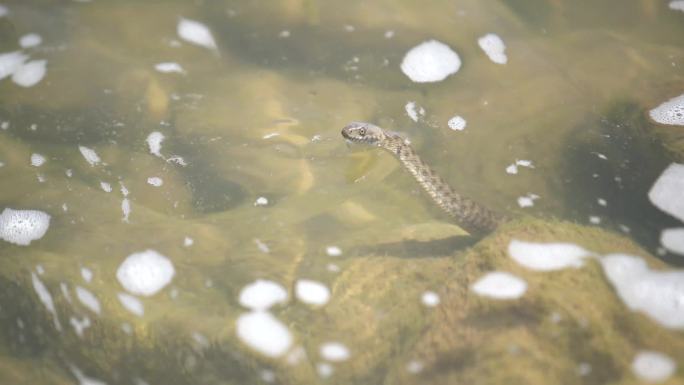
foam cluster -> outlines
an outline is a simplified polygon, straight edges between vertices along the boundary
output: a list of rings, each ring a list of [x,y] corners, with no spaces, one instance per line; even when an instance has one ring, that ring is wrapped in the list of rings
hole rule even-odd
[[[350,356],[349,350],[346,346],[341,343],[337,342],[328,342],[320,345],[320,356],[329,361],[335,362],[339,362],[348,360]]]
[[[507,64],[507,57],[505,53],[505,45],[502,39],[498,35],[490,33],[483,36],[478,39],[478,44],[492,62],[499,64]]]
[[[268,311],[274,305],[286,302],[289,295],[283,286],[273,281],[259,279],[247,285],[240,291],[239,300],[241,305],[252,310],[238,317],[236,324],[236,332],[239,339],[252,349],[266,356],[273,357],[278,357],[286,353],[291,347],[293,340],[292,334],[285,325]]]
[[[6,207],[0,215],[0,238],[11,243],[24,246],[29,245],[32,241],[37,240],[43,237],[47,231],[49,226],[51,216],[44,212],[37,210],[16,210]]]
[[[19,40],[19,45],[23,48],[31,48],[40,45],[42,42],[42,38],[40,35],[33,33],[28,33],[30,34],[23,35]]]
[[[97,153],[92,149],[84,146],[79,146],[79,150],[82,155],[88,163],[92,166],[94,166],[101,162],[101,160]]]
[[[155,131],[150,133],[146,139],[149,149],[150,153],[158,157],[164,158],[160,152],[162,144],[165,138],[161,132]]]
[[[241,305],[254,310],[267,310],[275,304],[287,302],[288,294],[284,287],[277,283],[269,280],[263,280],[259,279],[243,288],[240,292],[239,301]]]
[[[494,271],[496,272],[490,272],[476,281],[471,287],[472,291],[481,296],[502,300],[512,300],[522,297],[527,288],[527,283],[522,279],[516,276],[506,272]]]
[[[675,125],[684,126],[684,93],[661,104],[649,112],[650,118],[661,124],[670,125]]]
[[[684,191],[684,164],[671,163],[663,172],[655,182],[648,194],[650,201],[657,207],[663,211],[684,222],[684,199],[682,199],[682,191]]]
[[[522,241],[513,239],[509,244],[508,249],[509,255],[519,264],[529,269],[540,271],[548,271],[559,270],[571,267],[578,268],[583,266],[583,259],[592,253],[577,245],[570,243],[538,243]]]
[[[238,338],[248,346],[264,355],[271,357],[279,357],[286,353],[292,345],[293,337],[288,328],[280,321],[268,312],[262,311],[255,311],[239,315],[236,324],[236,330]]]
[[[34,86],[42,80],[46,73],[46,68],[47,60],[32,60],[16,69],[12,77],[13,82],[18,85],[26,88]]]
[[[450,75],[455,73],[460,69],[461,63],[460,56],[447,45],[441,42],[434,40],[429,40],[418,45],[409,50],[404,57],[401,66],[402,72],[413,81],[418,83],[433,82],[441,81]]]
[[[173,62],[163,62],[155,65],[155,69],[159,72],[164,73],[178,73],[183,74],[186,72],[185,71],[180,64]]]
[[[660,240],[662,245],[671,252],[679,254],[684,256],[684,227],[682,228],[678,228],[666,229],[661,232]]]
[[[119,267],[117,271],[117,278],[123,287],[129,292],[133,294],[145,296],[152,296],[168,285],[175,274],[175,270],[173,265],[169,259],[154,250],[147,250],[129,255]]]
[[[662,353],[654,351],[640,351],[635,357],[632,363],[632,370],[636,375],[638,377],[646,382],[655,383],[666,381],[674,374],[677,365],[673,359]]]
[[[657,271],[651,270],[643,259],[633,256],[618,254],[612,254],[600,259],[605,274],[616,290],[620,298],[631,310],[643,312],[662,326],[675,329],[684,329],[684,308],[680,304],[684,294],[684,271]]]
[[[177,33],[182,39],[190,43],[214,50],[217,48],[214,38],[208,27],[204,24],[193,20],[181,18],[177,27]]]
[[[309,305],[320,306],[324,305],[330,300],[330,291],[326,286],[319,282],[305,279],[299,279],[295,286],[295,293],[297,298],[301,301]]]
[[[448,120],[447,124],[448,124],[449,128],[455,131],[461,131],[465,129],[467,123],[465,119],[460,116],[456,115],[454,116]]]

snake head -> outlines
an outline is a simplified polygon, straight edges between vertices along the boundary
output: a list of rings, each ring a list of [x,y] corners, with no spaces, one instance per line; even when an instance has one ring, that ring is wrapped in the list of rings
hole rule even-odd
[[[356,143],[362,143],[379,146],[386,136],[385,132],[379,127],[370,123],[364,122],[352,122],[344,127],[341,132],[342,136],[349,141]]]

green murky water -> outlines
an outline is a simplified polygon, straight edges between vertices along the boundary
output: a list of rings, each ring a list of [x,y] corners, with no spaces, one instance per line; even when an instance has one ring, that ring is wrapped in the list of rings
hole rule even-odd
[[[624,302],[597,257],[588,257],[578,266],[547,272],[528,270],[509,258],[511,240],[574,243],[598,256],[617,252],[643,258],[653,270],[675,272],[683,259],[659,245],[661,230],[683,225],[653,206],[646,194],[667,165],[684,160],[684,130],[675,126],[659,126],[648,119],[648,110],[684,91],[684,12],[668,7],[668,1],[351,1],[72,1],[20,0],[1,3],[0,53],[20,52],[26,62],[45,59],[45,73],[28,87],[16,73],[0,79],[0,209],[41,210],[52,217],[45,235],[26,246],[0,240],[0,384],[383,384],[637,383],[645,378],[635,363],[640,352],[657,350],[677,366],[663,381],[684,384],[684,339],[681,331]],[[483,240],[472,239],[433,206],[390,153],[348,148],[338,133],[348,121],[370,121],[408,136],[425,161],[461,192],[517,219]],[[413,83],[399,68],[406,51],[428,39],[437,39],[457,51],[463,64],[457,73],[438,83]],[[135,292],[116,276],[127,257],[151,249],[171,263],[175,274],[154,293]],[[476,295],[473,284],[489,271],[508,271],[526,282],[525,295],[508,300]],[[256,280],[271,280],[288,298],[253,313],[239,297]],[[506,44],[507,64],[494,64],[477,45],[478,37],[496,32]],[[197,44],[177,30],[185,19],[206,26],[214,43]],[[682,316],[684,278],[677,274],[668,298],[676,298],[671,317]],[[467,119],[465,131],[454,131],[446,124],[455,114]],[[164,275],[153,267],[138,274],[145,283]],[[405,109],[410,102],[423,111],[414,122]],[[531,166],[510,169],[519,160],[531,160]],[[312,290],[301,289],[302,279],[315,281]],[[0,74],[11,67],[0,59]],[[532,208],[518,202],[521,197],[533,202]],[[37,153],[45,162],[31,165]]]

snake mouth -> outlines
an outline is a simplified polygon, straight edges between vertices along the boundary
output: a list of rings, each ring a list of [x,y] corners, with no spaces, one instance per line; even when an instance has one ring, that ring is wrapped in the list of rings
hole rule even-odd
[[[343,130],[342,128],[341,134],[345,139],[348,142],[352,142],[352,143],[360,141],[360,139],[351,135],[347,130],[345,127]]]

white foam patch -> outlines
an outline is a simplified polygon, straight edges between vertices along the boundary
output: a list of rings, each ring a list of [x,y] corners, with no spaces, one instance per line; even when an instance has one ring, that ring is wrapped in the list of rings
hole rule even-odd
[[[264,206],[268,205],[269,202],[267,198],[265,197],[258,197],[255,202],[254,205],[255,206]]]
[[[119,182],[120,186],[120,190],[122,195],[125,197],[127,197],[129,195],[129,191],[122,182]]]
[[[639,351],[632,362],[632,370],[635,375],[644,381],[652,383],[659,383],[667,380],[674,374],[676,367],[675,361],[668,356],[662,353],[653,351]]]
[[[506,272],[490,272],[475,282],[471,287],[474,292],[479,295],[495,299],[510,300],[520,298],[525,292],[527,288],[527,284],[525,281],[518,277]]]
[[[410,49],[404,57],[401,66],[402,72],[413,81],[418,83],[429,82],[436,82],[444,80],[448,76],[457,72],[461,65],[461,61],[457,53],[445,44],[435,40],[428,40]]]
[[[592,255],[592,253],[577,245],[570,243],[538,243],[521,241],[514,239],[509,243],[508,250],[509,255],[519,264],[529,269],[541,271],[550,271],[563,269],[571,267],[578,268],[583,266],[583,259],[588,256]]]
[[[77,297],[81,303],[96,314],[100,314],[101,310],[99,301],[93,293],[86,289],[78,285],[75,289]]]
[[[85,267],[82,267],[81,270],[81,275],[85,282],[86,281],[88,283],[92,281],[93,275],[93,271]]]
[[[131,212],[131,208],[130,201],[127,197],[122,200],[121,207],[123,215],[122,219],[123,221],[128,223]]]
[[[81,338],[83,337],[85,329],[86,329],[91,326],[91,321],[89,317],[84,315],[83,319],[79,319],[71,316],[69,321],[72,326],[73,327],[76,334]]]
[[[279,357],[286,353],[292,344],[293,338],[289,330],[283,323],[267,312],[256,311],[240,315],[236,322],[236,329],[237,335],[240,340],[251,348],[266,356],[273,357]]]
[[[163,140],[165,139],[164,135],[161,132],[155,131],[150,133],[146,139],[150,153],[158,157],[163,158],[162,154],[160,153],[162,145]]]
[[[643,312],[663,326],[675,329],[684,329],[684,271],[680,270],[674,271],[656,271],[649,269],[644,260],[638,257],[620,254],[611,254],[600,259],[605,274],[616,290],[618,295],[631,310]]]
[[[684,191],[684,164],[671,163],[663,172],[656,181],[647,195],[652,203],[661,210],[684,222],[684,199],[682,199],[682,191]]]
[[[188,42],[214,50],[217,48],[214,38],[210,30],[205,24],[189,19],[181,18],[177,26],[177,32],[180,38]]]
[[[93,149],[83,146],[79,146],[79,150],[82,155],[88,163],[92,166],[94,166],[100,163],[101,161],[100,157],[97,154]]]
[[[107,385],[106,383],[97,379],[90,377],[86,376],[83,372],[73,365],[70,365],[70,369],[78,381],[80,385]]]
[[[26,60],[28,60],[28,56],[20,52],[16,51],[17,52],[12,52],[0,54],[0,80],[13,74],[21,67]]]
[[[119,267],[117,271],[117,277],[121,285],[129,292],[133,294],[145,296],[152,296],[169,284],[175,274],[175,270],[173,265],[169,259],[156,251],[148,249],[144,251],[130,254]]]
[[[519,207],[524,208],[530,207],[534,206],[534,201],[540,198],[537,194],[529,193],[526,195],[518,198],[517,201]]]
[[[338,362],[345,361],[349,359],[350,355],[349,349],[343,344],[338,342],[328,342],[321,345],[320,350],[320,354],[325,360],[333,362]]]
[[[331,263],[326,265],[326,268],[329,272],[336,273],[340,272],[340,268],[338,265]]]
[[[71,296],[70,296],[68,287],[66,283],[62,282],[60,283],[60,287],[62,294],[67,301],[67,302],[71,304],[72,302]]]
[[[420,361],[416,360],[412,360],[406,364],[406,369],[409,373],[416,374],[420,373],[424,368],[424,364]]]
[[[447,123],[449,128],[455,131],[460,131],[464,130],[467,124],[466,120],[462,117],[457,115],[449,119]]]
[[[655,122],[666,125],[678,125],[680,126],[684,125],[684,93],[663,103],[651,110],[650,109],[649,115]]]
[[[669,8],[673,10],[678,10],[684,12],[684,0],[674,0],[669,3]]]
[[[334,367],[328,363],[324,362],[320,363],[316,363],[316,370],[318,374],[321,378],[329,378],[334,372]]]
[[[684,256],[684,228],[673,228],[661,231],[660,241],[663,246],[670,251],[678,254]]]
[[[165,160],[169,163],[175,163],[181,166],[186,166],[187,164],[187,162],[181,157],[176,155],[172,155],[172,156]]]
[[[16,210],[6,207],[0,215],[0,238],[8,242],[18,245],[27,246],[33,241],[43,238],[49,227],[51,216],[43,211],[35,210]]]
[[[518,172],[518,166],[522,167],[533,168],[534,168],[532,161],[528,160],[517,160],[512,164],[508,166],[507,165],[506,171],[507,173],[512,174],[517,174]]]
[[[264,382],[269,383],[274,383],[276,379],[276,376],[274,372],[270,370],[265,369],[260,372],[260,377]]]
[[[19,39],[19,45],[23,48],[29,48],[37,46],[41,44],[42,42],[42,37],[39,35],[35,33],[32,33],[24,35]]]
[[[437,306],[440,302],[440,298],[438,294],[432,291],[427,291],[422,294],[421,298],[421,302],[426,306],[431,307]]]
[[[7,15],[8,13],[8,9],[4,5],[0,5],[0,17],[3,17]]]
[[[243,288],[240,293],[239,300],[241,305],[252,310],[267,310],[275,304],[287,302],[288,296],[287,292],[283,286],[273,281],[259,279]]]
[[[410,101],[405,106],[405,110],[408,116],[415,122],[416,122],[420,119],[419,118],[425,115],[425,109],[422,107],[417,106],[416,102]]]
[[[161,178],[157,177],[150,177],[147,179],[147,183],[153,186],[158,187],[162,186],[163,185],[163,181]]]
[[[35,167],[39,167],[43,165],[46,161],[46,159],[43,155],[36,153],[35,153],[31,155],[30,160],[31,165]]]
[[[498,35],[490,33],[483,36],[478,39],[478,44],[492,62],[499,64],[507,64],[507,57],[505,53],[505,45],[502,39]]]
[[[185,71],[180,64],[173,62],[163,62],[155,65],[155,69],[159,72],[164,73],[178,73],[183,74],[186,72]]]
[[[17,85],[28,88],[37,84],[45,77],[47,60],[32,60],[15,70],[12,76],[12,81]]]
[[[338,257],[342,255],[342,250],[337,246],[327,246],[326,249],[326,254],[329,256],[334,257]]]
[[[48,312],[52,315],[54,324],[56,330],[61,331],[61,325],[58,318],[53,299],[50,293],[46,287],[36,274],[32,272],[31,274],[33,287],[39,299],[43,304],[46,308]]]
[[[133,296],[126,293],[118,293],[117,296],[120,302],[124,308],[135,315],[140,316],[144,316],[144,306],[142,302],[137,298]]]
[[[577,365],[575,372],[580,376],[586,376],[590,374],[592,370],[592,368],[590,364],[585,362],[582,362]]]
[[[303,302],[311,305],[320,306],[324,305],[330,300],[330,291],[326,286],[319,282],[311,280],[301,279],[296,282],[295,289],[295,294],[298,299]]]
[[[101,181],[100,184],[100,188],[101,186],[102,190],[109,193],[110,192],[112,192],[112,188],[111,184],[110,184],[106,182]]]

